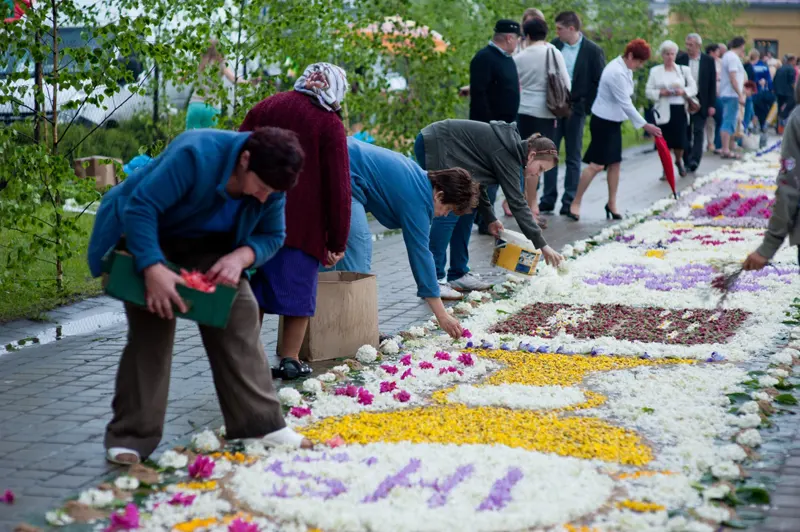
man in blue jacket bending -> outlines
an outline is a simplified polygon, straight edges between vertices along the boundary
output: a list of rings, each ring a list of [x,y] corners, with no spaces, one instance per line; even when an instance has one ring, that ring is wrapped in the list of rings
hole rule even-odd
[[[199,326],[209,359],[229,439],[258,438],[266,445],[310,446],[310,442],[286,426],[259,338],[260,325],[257,303],[244,272],[265,262],[281,247],[285,237],[284,193],[295,185],[305,157],[295,133],[277,128],[263,128],[251,133],[238,133],[215,130],[194,130],[178,136],[160,156],[136,171],[105,195],[99,207],[89,246],[89,266],[94,277],[102,274],[102,258],[112,249],[125,249],[133,255],[137,269],[145,278],[147,308],[124,304],[130,331],[117,374],[112,419],[107,428],[105,440],[108,461],[129,466],[152,454],[161,440],[167,403],[175,325],[173,307],[184,313],[187,309],[175,287],[184,281],[165,265],[167,261],[205,272],[212,282],[239,287],[226,329]]]

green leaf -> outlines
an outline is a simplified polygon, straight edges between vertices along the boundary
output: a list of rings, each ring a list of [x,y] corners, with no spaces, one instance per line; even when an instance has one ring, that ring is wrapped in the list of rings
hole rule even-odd
[[[751,396],[747,393],[737,392],[738,393],[727,394],[727,396],[731,401],[731,403],[735,404],[739,404],[750,401],[752,400]]]
[[[759,487],[742,487],[736,489],[736,495],[744,504],[759,505],[766,505],[770,503],[770,495],[766,489]]]
[[[651,414],[655,412],[656,411],[652,408],[648,407],[643,407],[642,410],[644,413]]]
[[[499,314],[504,315],[509,315],[512,313],[499,309],[498,309],[495,311]]]
[[[782,394],[775,396],[774,400],[778,403],[786,405],[797,405],[798,401],[793,395],[789,394]]]

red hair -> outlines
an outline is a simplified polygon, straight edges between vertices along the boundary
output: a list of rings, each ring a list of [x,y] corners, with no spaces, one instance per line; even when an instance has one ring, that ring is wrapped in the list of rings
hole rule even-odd
[[[758,90],[757,86],[755,82],[751,80],[749,80],[744,83],[744,88],[753,91],[755,94]]]
[[[627,57],[630,53],[634,59],[642,61],[650,60],[651,52],[650,46],[645,39],[634,39],[626,45],[623,56]]]

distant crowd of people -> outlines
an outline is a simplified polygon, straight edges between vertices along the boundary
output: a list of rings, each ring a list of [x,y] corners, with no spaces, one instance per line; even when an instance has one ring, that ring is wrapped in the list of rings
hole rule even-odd
[[[686,36],[684,51],[674,41],[666,40],[657,48],[662,61],[650,69],[645,93],[651,104],[642,117],[632,100],[634,85],[632,73],[651,61],[651,46],[640,38],[630,42],[621,56],[607,63],[601,48],[582,33],[580,15],[568,10],[555,16],[555,38],[540,9],[526,9],[521,25],[511,20],[498,21],[491,42],[474,56],[470,68],[470,85],[460,92],[470,95],[470,120],[516,122],[523,139],[535,132],[553,140],[559,150],[563,141],[566,154],[563,189],[558,213],[579,221],[581,200],[592,179],[603,170],[607,171],[609,193],[605,216],[620,218],[616,203],[622,148],[621,124],[627,120],[650,136],[662,136],[673,155],[678,174],[683,177],[699,168],[706,146],[724,159],[738,159],[741,135],[762,131],[761,144],[765,143],[770,111],[774,107],[779,133],[795,105],[794,88],[797,78],[796,57],[787,54],[781,64],[768,53],[762,58],[757,50],[752,51],[745,63],[745,38],[736,37],[726,44],[710,44],[703,50],[703,38],[695,32]],[[540,214],[554,212],[559,199],[558,167],[546,172],[541,196],[537,195],[538,179],[523,183],[530,206],[540,226],[546,227],[547,219]],[[569,91],[568,113],[552,105],[559,86]],[[590,115],[591,145],[583,152],[584,123]],[[475,218],[481,234],[489,233],[486,221],[480,216]],[[490,202],[494,203],[496,189],[488,189]],[[512,215],[506,201],[502,206],[507,216]],[[581,171],[581,161],[588,165]]]

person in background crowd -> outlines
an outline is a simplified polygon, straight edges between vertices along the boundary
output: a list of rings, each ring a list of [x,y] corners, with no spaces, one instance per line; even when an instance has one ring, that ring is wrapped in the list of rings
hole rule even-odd
[[[520,28],[524,28],[524,25],[531,19],[538,18],[544,21],[545,17],[542,11],[536,8],[527,8],[523,13],[521,24]],[[519,40],[519,43],[515,55],[522,51],[527,45],[526,41],[523,34],[523,38]]]
[[[112,407],[114,413],[105,435],[106,460],[116,464],[133,465],[148,457],[157,447],[162,438],[167,405],[176,322],[173,307],[185,314],[187,307],[175,288],[185,281],[166,265],[168,260],[183,267],[203,271],[212,283],[238,287],[226,328],[199,326],[210,364],[229,439],[258,438],[267,446],[286,445],[310,448],[310,442],[286,426],[259,338],[258,306],[244,271],[268,261],[284,243],[284,192],[294,187],[305,156],[295,133],[277,128],[263,128],[249,134],[205,129],[180,134],[155,161],[138,169],[103,196],[89,243],[88,260],[92,276],[99,277],[103,271],[103,259],[111,249],[127,250],[133,256],[136,270],[144,275],[146,308],[125,302],[128,327],[127,343],[119,364]]]
[[[654,66],[650,71],[646,88],[646,96],[655,103],[654,111],[657,125],[661,127],[663,136],[669,148],[673,151],[677,168],[681,177],[685,177],[687,173],[683,157],[688,141],[687,136],[689,120],[689,115],[687,107],[687,99],[697,96],[697,85],[694,77],[689,67],[676,64],[675,60],[678,52],[678,45],[672,41],[668,40],[662,43],[659,50],[663,60],[663,64]]]
[[[470,104],[469,119],[488,123],[494,120],[511,123],[516,120],[520,99],[520,84],[516,64],[512,58],[520,39],[520,25],[516,21],[504,19],[496,23],[493,36],[488,45],[475,54],[470,64]],[[487,224],[481,216],[474,218],[481,234],[488,234]],[[496,203],[497,189],[496,185],[488,191],[492,205]]]
[[[552,140],[554,136],[557,119],[547,106],[548,78],[548,62],[551,72],[558,72],[565,86],[570,89],[570,78],[561,52],[554,46],[545,40],[549,29],[544,19],[534,18],[525,23],[523,30],[526,37],[525,49],[514,57],[519,74],[522,93],[517,121],[521,138],[528,138],[536,132]],[[529,205],[540,226],[546,229],[546,220],[539,217],[539,204],[535,201]],[[532,189],[528,195],[535,199],[537,195],[538,178],[531,182]]]
[[[520,35],[520,27],[518,22],[510,20],[501,20],[496,23],[493,36],[488,45],[475,54],[470,64],[470,91],[471,95],[469,119],[488,123],[494,119],[510,123],[515,121],[520,99],[519,79],[515,62],[512,58],[512,54],[516,49]]]
[[[777,71],[782,65],[780,60],[775,57],[771,52],[767,52],[769,57],[766,61],[770,72],[770,76],[771,76],[773,80]]]
[[[187,110],[186,125],[186,130],[215,127],[221,110],[207,103],[206,100],[214,89],[214,82],[210,81],[211,77],[223,77],[233,83],[245,84],[250,83],[256,84],[261,80],[255,79],[249,81],[237,77],[235,73],[227,66],[225,58],[218,50],[218,41],[212,39],[198,66],[198,80],[193,89]]]
[[[748,133],[755,128],[756,124],[753,103],[754,99],[758,92],[757,86],[755,82],[748,79],[744,84],[744,89],[746,100],[742,123],[743,127],[743,133],[747,134]],[[742,138],[737,139],[737,144],[741,146]]]
[[[523,141],[515,124],[500,122],[483,123],[465,120],[444,120],[425,127],[415,140],[415,155],[421,167],[429,171],[457,167],[466,169],[481,187],[479,209],[487,221],[489,232],[498,236],[503,229],[502,223],[494,216],[488,196],[485,190],[488,185],[496,184],[500,186],[524,235],[540,250],[547,264],[555,266],[562,260],[561,256],[548,246],[520,188],[520,175],[524,175],[526,182],[558,163],[558,153],[551,141],[542,137]],[[430,246],[433,254],[442,293],[449,287],[458,291],[485,290],[492,286],[469,273],[469,243],[474,212],[459,216],[452,213],[446,217],[434,219],[431,229]],[[450,251],[450,266],[446,273],[448,244]]]
[[[572,113],[569,117],[558,119],[552,139],[558,150],[563,140],[566,154],[564,184],[564,189],[561,199],[560,215],[567,215],[576,192],[581,170],[581,160],[586,116],[590,111],[596,97],[600,80],[605,64],[605,58],[603,50],[581,32],[582,23],[580,18],[574,11],[564,11],[555,17],[557,37],[551,43],[561,51],[571,80]],[[558,199],[558,166],[545,173],[543,193],[539,205],[540,212],[553,212]]]
[[[685,40],[686,52],[679,53],[675,63],[679,65],[688,66],[697,85],[697,96],[700,106],[700,110],[690,116],[690,124],[687,135],[687,145],[684,154],[684,164],[688,171],[695,172],[699,166],[702,158],[704,145],[704,132],[706,128],[706,121],[713,118],[716,112],[717,82],[715,60],[702,52],[702,38],[696,33],[690,33]]]
[[[333,267],[344,255],[350,226],[351,192],[346,133],[341,117],[341,104],[348,88],[345,71],[329,62],[309,65],[295,83],[294,90],[276,94],[258,103],[246,116],[239,130],[247,131],[267,125],[285,128],[296,132],[306,154],[306,159],[296,187],[286,195],[286,243],[274,257],[259,268],[253,279],[253,288],[263,313],[283,316],[280,352],[280,364],[274,375],[288,379],[311,374],[311,367],[298,359],[310,317],[315,313],[318,271],[320,264]]]
[[[717,74],[717,94],[715,120],[714,153],[721,156],[722,150],[722,139],[721,135],[722,117],[722,102],[720,99],[720,93],[722,85],[722,58],[727,52],[727,45],[723,43],[719,43],[715,59],[715,66]]]
[[[705,134],[706,132],[707,151],[712,152],[715,150],[715,143],[721,121],[721,110],[718,99],[720,86],[721,65],[720,52],[720,44],[712,43],[706,47],[706,55],[714,61],[715,77],[715,87],[713,113],[709,112],[706,122]]]
[[[745,38],[736,36],[728,45],[729,50],[722,58],[722,68],[720,84],[720,96],[722,111],[722,123],[720,128],[721,142],[721,155],[723,159],[740,159],[739,155],[733,152],[734,144],[733,136],[736,131],[740,106],[746,106],[746,97],[744,91],[744,83],[746,75],[742,61],[745,51]]]
[[[787,54],[784,58],[784,63],[777,72],[774,79],[774,87],[777,99],[780,121],[780,125],[783,125],[795,106],[795,93],[794,88],[797,77],[795,67],[797,59],[792,54]]]
[[[752,97],[753,111],[758,121],[758,126],[761,133],[766,132],[767,124],[766,120],[770,110],[775,100],[773,89],[773,82],[768,65],[760,56],[758,50],[751,50],[749,57],[749,63],[745,66],[749,79],[755,82],[757,89]],[[766,142],[766,137],[764,137],[762,142]]]
[[[619,183],[620,165],[622,158],[622,139],[621,126],[624,121],[630,119],[636,129],[644,128],[652,136],[661,136],[661,130],[657,126],[647,123],[637,110],[632,100],[634,90],[633,71],[641,67],[649,60],[651,53],[649,44],[643,39],[635,39],[628,43],[622,55],[610,62],[603,71],[598,89],[597,97],[591,109],[592,117],[590,123],[591,141],[582,161],[589,165],[583,170],[575,198],[571,204],[568,216],[575,221],[580,220],[580,209],[582,198],[595,176],[605,168],[607,172],[609,198],[605,208],[606,218],[622,219],[616,207],[616,195]]]
[[[453,213],[458,216],[472,212],[478,205],[479,186],[465,169],[457,168],[426,172],[410,158],[390,150],[362,142],[350,137],[348,141],[352,194],[352,221],[345,257],[336,265],[335,270],[369,273],[371,269],[372,239],[366,212],[372,213],[381,224],[390,229],[402,229],[410,267],[418,288],[417,295],[426,300],[442,329],[455,338],[461,338],[462,329],[458,321],[447,313],[443,305],[433,256],[429,244],[431,225],[435,217],[442,217]],[[454,292],[455,299],[461,299],[461,293]]]
[[[796,107],[788,118],[785,128],[781,146],[781,164],[777,180],[777,189],[775,193],[775,201],[762,244],[748,256],[743,265],[743,270],[759,270],[763,269],[780,248],[788,235],[790,246],[800,246],[800,224],[798,224],[798,212],[800,208],[800,166],[798,162],[800,158],[800,108]],[[800,84],[796,85],[794,99],[800,98]],[[800,262],[800,248],[798,248],[798,259]]]

